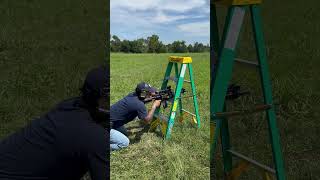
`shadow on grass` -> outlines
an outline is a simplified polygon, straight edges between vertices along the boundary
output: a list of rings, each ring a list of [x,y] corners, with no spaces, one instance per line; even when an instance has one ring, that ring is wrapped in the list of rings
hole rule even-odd
[[[134,131],[133,133],[130,133],[130,136],[134,135],[134,137],[129,137],[131,145],[132,144],[138,143],[140,142],[143,135],[143,134],[151,132],[149,131],[150,127],[150,125],[143,125],[143,123],[139,123],[141,124],[138,126],[131,126],[126,129],[129,131]],[[162,136],[161,132],[157,131],[152,131],[152,134],[153,133],[157,135],[155,136],[161,137],[162,137]],[[136,129],[140,129],[142,130],[136,131],[135,131]],[[142,127],[144,128],[141,129],[141,127]]]

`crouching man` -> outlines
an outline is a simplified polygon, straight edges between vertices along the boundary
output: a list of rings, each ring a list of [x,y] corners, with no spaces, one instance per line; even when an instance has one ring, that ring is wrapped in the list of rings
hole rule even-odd
[[[161,103],[161,100],[154,100],[151,108],[148,113],[145,104],[145,99],[156,93],[156,89],[152,87],[148,84],[144,82],[140,82],[136,87],[135,92],[131,93],[111,106],[110,111],[110,120],[111,124],[110,139],[110,150],[116,150],[127,147],[129,144],[128,133],[124,125],[132,121],[137,117],[141,120],[145,121],[145,123],[150,123],[153,118],[154,113],[157,107],[159,107]]]

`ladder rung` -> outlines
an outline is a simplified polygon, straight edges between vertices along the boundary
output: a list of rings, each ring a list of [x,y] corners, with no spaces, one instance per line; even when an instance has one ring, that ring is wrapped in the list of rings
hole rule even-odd
[[[254,66],[258,67],[260,65],[256,62],[250,61],[241,59],[239,58],[235,58],[235,60],[234,58],[235,62],[242,63],[247,65]]]
[[[175,82],[177,82],[177,78],[175,77],[169,76],[171,77],[167,77],[166,80],[171,80]]]
[[[253,113],[266,110],[270,109],[273,106],[269,105],[263,104],[265,105],[259,105],[252,109],[238,111],[226,112],[219,112],[214,115],[215,118],[220,118],[234,116],[245,114]]]
[[[177,82],[177,80],[178,78],[170,76],[171,77],[167,77],[166,80],[171,80],[175,82]],[[188,80],[184,80],[184,82],[189,83],[190,83],[192,82]]]
[[[234,156],[246,161],[256,166],[257,167],[261,168],[271,173],[276,174],[276,171],[273,169],[254,160],[239,153],[232,150],[226,150],[229,152]]]
[[[191,95],[189,96],[185,96],[181,97],[181,96],[176,99],[179,99],[190,98],[195,96],[197,95]]]
[[[184,109],[181,110],[193,116],[197,116],[193,113],[191,113],[191,112]]]
[[[154,114],[154,117],[158,118],[164,121],[168,121],[168,117],[160,113],[158,114]]]

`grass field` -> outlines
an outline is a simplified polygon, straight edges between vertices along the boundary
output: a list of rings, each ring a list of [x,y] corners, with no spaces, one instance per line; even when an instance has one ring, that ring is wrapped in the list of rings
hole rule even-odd
[[[201,53],[199,54],[192,54],[195,81],[202,125],[200,129],[193,127],[187,117],[182,125],[177,120],[173,128],[172,138],[168,141],[164,142],[159,134],[153,133],[136,133],[141,132],[141,128],[137,128],[139,125],[138,121],[133,122],[128,124],[128,128],[135,132],[130,137],[132,144],[126,149],[111,154],[111,179],[191,179],[209,179],[209,95],[209,87],[207,86],[209,82],[209,53]],[[137,83],[144,81],[148,82],[155,87],[160,88],[163,78],[168,60],[167,59],[170,54],[111,54],[111,104],[125,96],[130,92],[133,92]],[[192,99],[182,101],[184,108],[192,110]],[[190,94],[189,88],[188,84],[184,84]]]
[[[87,72],[91,68],[106,63],[107,58],[106,53],[107,49],[106,44],[107,35],[109,34],[107,14],[109,10],[108,5],[105,1],[96,0],[90,1],[80,1],[76,0],[46,1],[24,0],[15,1],[7,0],[0,0],[0,103],[0,139],[1,139],[23,127],[34,118],[46,112],[54,105],[60,101],[71,96],[78,96],[80,87]]]

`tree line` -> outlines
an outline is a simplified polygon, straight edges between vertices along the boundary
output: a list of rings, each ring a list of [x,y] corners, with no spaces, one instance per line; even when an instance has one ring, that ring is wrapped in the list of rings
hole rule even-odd
[[[177,53],[198,52],[209,52],[210,48],[209,45],[205,45],[201,43],[195,42],[192,46],[192,44],[187,45],[185,41],[175,41],[170,44],[165,44],[160,41],[158,35],[153,35],[149,37],[145,38],[147,39],[142,38],[130,41],[131,40],[121,40],[115,35],[109,36],[111,36],[110,41],[110,48],[111,52],[137,53]]]

